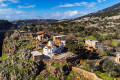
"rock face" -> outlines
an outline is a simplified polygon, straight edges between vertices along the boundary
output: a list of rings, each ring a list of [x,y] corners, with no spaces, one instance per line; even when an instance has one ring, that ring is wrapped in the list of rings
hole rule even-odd
[[[4,30],[8,29],[8,30],[13,26],[12,23],[11,23],[8,21],[4,20],[0,20],[0,30]]]
[[[20,56],[16,55],[15,55],[11,57],[9,57],[0,64],[0,80],[35,80],[36,77],[40,72],[43,66],[42,62],[35,62],[31,60],[30,61],[31,55],[29,55],[29,49],[25,49],[27,50],[23,50],[21,55]]]
[[[0,30],[8,30],[13,26],[12,23],[9,22],[5,20],[0,20]],[[0,56],[2,56],[2,49],[4,36],[4,33],[0,32]]]
[[[3,43],[4,35],[3,33],[0,33],[0,56],[2,56],[2,47]]]
[[[69,74],[71,70],[71,66],[67,64],[66,60],[45,60],[37,62],[38,61],[34,61],[30,58],[32,58],[31,51],[34,51],[34,46],[35,48],[36,44],[34,45],[33,43],[37,41],[31,39],[30,37],[26,36],[24,37],[19,34],[19,32],[14,32],[11,36],[4,39],[3,47],[4,46],[3,54],[8,55],[8,57],[4,59],[3,60],[0,64],[0,80],[62,80],[60,79],[65,80]]]
[[[46,69],[45,69],[39,73],[41,74],[37,76],[42,76],[39,78],[37,77],[36,80],[42,79],[43,80],[53,80],[53,78],[56,80],[65,80],[67,76],[71,70],[71,67],[70,67],[65,63],[58,64],[49,62],[50,63],[46,63]]]
[[[72,66],[72,70],[75,72],[80,73],[81,72],[87,80],[103,80],[99,78],[96,76],[96,74],[89,72],[79,68],[73,67]]]
[[[18,38],[19,39],[15,39],[16,36],[19,36],[20,38],[19,33],[15,33],[17,32],[13,33],[13,35],[11,35],[7,40],[5,37],[3,45],[6,47],[3,52],[3,54],[8,55],[8,57],[0,63],[0,80],[35,80],[35,79],[40,72],[44,67],[44,65],[42,61],[36,62],[32,60],[31,59],[31,48],[27,47],[26,48],[27,42],[26,45],[23,43],[21,42],[23,41]],[[9,52],[9,49],[10,47],[14,49],[13,50],[10,54]]]

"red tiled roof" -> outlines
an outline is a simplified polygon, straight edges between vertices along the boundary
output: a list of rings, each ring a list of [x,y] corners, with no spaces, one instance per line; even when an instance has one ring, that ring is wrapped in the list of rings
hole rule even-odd
[[[44,31],[40,31],[36,33],[43,34],[44,34]]]
[[[54,44],[58,46],[60,45],[58,44],[62,42],[60,40],[56,40],[52,42],[54,43]],[[61,45],[62,45],[62,44],[61,43]]]

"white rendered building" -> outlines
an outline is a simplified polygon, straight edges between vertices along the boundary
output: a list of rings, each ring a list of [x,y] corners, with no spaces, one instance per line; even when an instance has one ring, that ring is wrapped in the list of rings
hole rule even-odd
[[[60,42],[59,45],[52,44],[54,43],[51,41],[49,41],[47,45],[43,48],[43,53],[45,56],[49,56],[50,57],[55,53],[61,53],[63,49],[63,46]]]

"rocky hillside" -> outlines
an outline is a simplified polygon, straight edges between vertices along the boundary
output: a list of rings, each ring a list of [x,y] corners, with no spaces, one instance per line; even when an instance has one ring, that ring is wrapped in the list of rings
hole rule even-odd
[[[117,29],[120,25],[120,3],[117,4],[112,6],[108,8],[101,10],[97,12],[96,12],[86,15],[85,16],[70,20],[62,21],[59,23],[63,22],[61,23],[67,25],[72,25],[72,27],[79,26],[86,27],[84,28],[94,27],[99,28],[101,30],[105,30],[107,27],[107,29],[113,27],[111,28]]]
[[[117,4],[112,6],[105,9],[101,10],[97,12],[96,12],[86,15],[85,16],[70,20],[68,21],[67,19],[67,22],[71,22],[72,24],[72,22],[76,24],[78,24],[84,27],[95,27],[99,28],[103,27],[101,28],[106,27],[104,28],[113,27],[118,27],[120,24],[119,25],[120,21],[120,3]]]
[[[6,20],[0,20],[0,30],[9,30],[12,26],[13,28],[13,24]],[[2,45],[4,37],[4,33],[2,32],[0,32],[0,57],[2,54]]]
[[[117,4],[116,4],[112,6],[105,9],[101,10],[97,12],[92,13],[84,16],[82,17],[87,17],[98,16],[102,16],[100,15],[105,16],[114,16],[118,14],[119,14],[120,10],[120,3],[119,3]]]
[[[37,25],[44,24],[55,23],[59,20],[47,19],[32,19],[30,20],[20,20],[12,21],[12,23],[18,26],[23,25],[29,25],[33,24]]]
[[[71,71],[71,66],[75,63],[70,64],[64,62],[56,61],[57,60],[53,61],[46,60],[40,61],[33,61],[32,58],[31,51],[36,50],[35,48],[36,44],[36,41],[31,39],[31,38],[26,36],[26,37],[23,38],[20,34],[19,32],[14,32],[10,37],[6,37],[4,40],[3,47],[3,54],[4,56],[0,58],[2,61],[0,64],[0,80],[62,80],[81,79],[81,80],[85,78],[81,74],[73,73],[75,72]],[[8,50],[11,49],[10,51]],[[79,60],[78,61],[79,63]]]

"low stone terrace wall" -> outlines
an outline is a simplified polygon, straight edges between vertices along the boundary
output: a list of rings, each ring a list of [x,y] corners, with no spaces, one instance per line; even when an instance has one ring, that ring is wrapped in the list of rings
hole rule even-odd
[[[61,60],[57,59],[59,60],[51,59],[43,59],[43,61],[45,64],[49,63],[53,63],[58,64],[67,63],[66,60]]]

